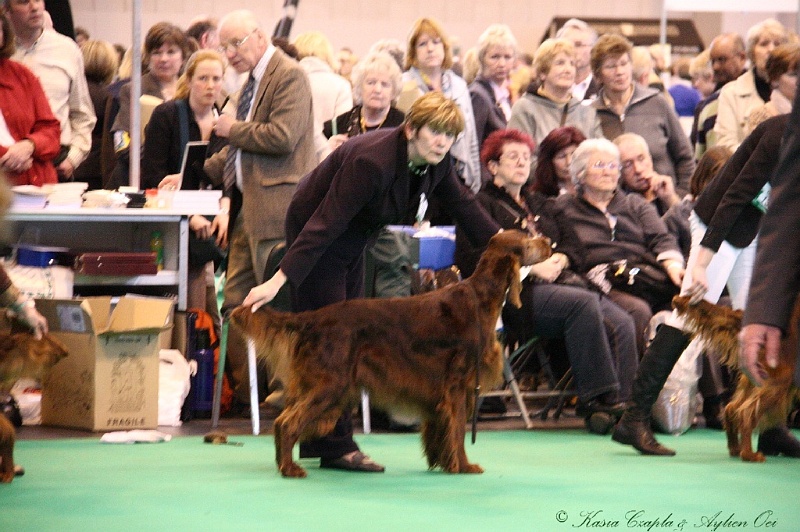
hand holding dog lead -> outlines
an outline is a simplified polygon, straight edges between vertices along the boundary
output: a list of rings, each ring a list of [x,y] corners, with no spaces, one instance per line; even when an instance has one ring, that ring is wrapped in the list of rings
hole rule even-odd
[[[760,351],[764,349],[767,366],[775,369],[778,365],[780,344],[782,334],[780,329],[776,327],[762,324],[751,324],[744,326],[739,336],[741,348],[740,366],[742,370],[754,384],[761,386],[767,377],[766,371],[759,361]]]
[[[271,279],[251,289],[243,303],[244,306],[250,306],[253,313],[263,305],[272,301],[280,289],[285,283],[287,279],[286,275],[279,269]]]
[[[32,329],[33,334],[37,340],[41,340],[44,334],[48,334],[48,324],[46,320],[36,309],[31,299],[21,305],[20,309],[17,313],[18,318]]]

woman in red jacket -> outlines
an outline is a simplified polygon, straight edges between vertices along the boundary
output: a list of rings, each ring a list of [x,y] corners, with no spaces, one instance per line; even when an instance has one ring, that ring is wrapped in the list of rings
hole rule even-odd
[[[15,40],[11,26],[6,18],[0,16],[0,106],[0,169],[5,171],[10,184],[15,185],[30,184],[39,186],[49,183],[58,183],[57,175],[51,161],[60,152],[60,129],[59,122],[54,116],[39,81],[27,67],[10,59],[15,51]]]

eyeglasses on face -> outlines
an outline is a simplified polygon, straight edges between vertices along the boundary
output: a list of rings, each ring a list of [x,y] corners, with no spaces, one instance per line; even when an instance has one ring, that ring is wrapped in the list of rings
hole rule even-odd
[[[218,48],[218,52],[222,54],[229,53],[237,53],[240,47],[244,45],[247,41],[257,30],[257,27],[241,39],[237,39],[231,40],[226,43],[222,43]]]
[[[510,161],[512,163],[517,164],[521,161],[526,164],[530,163],[531,159],[530,154],[526,154],[515,152],[504,153],[499,159],[504,160]]]
[[[597,161],[590,165],[590,168],[593,169],[602,171],[607,170],[615,171],[619,170],[620,166],[618,162],[614,161],[605,162],[601,161]]]

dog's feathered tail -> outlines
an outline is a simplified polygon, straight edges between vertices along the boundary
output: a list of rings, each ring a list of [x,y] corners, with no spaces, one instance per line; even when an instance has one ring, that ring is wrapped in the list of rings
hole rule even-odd
[[[741,329],[742,312],[710,303],[704,300],[694,305],[689,304],[689,296],[674,296],[673,301],[673,306],[679,315],[683,317],[688,328],[705,341],[709,352],[713,353],[722,364],[732,368],[739,369],[739,347],[738,335]]]
[[[240,306],[230,314],[231,324],[242,332],[243,336],[255,343],[257,356],[266,360],[271,372],[275,374],[284,383],[288,382],[290,355],[294,350],[297,338],[298,323],[293,313],[275,311],[269,307],[265,306],[252,313],[250,307]]]

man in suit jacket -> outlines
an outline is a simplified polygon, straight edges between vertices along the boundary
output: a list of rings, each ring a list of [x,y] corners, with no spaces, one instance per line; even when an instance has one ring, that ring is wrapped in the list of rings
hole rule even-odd
[[[227,228],[229,247],[227,277],[224,292],[223,312],[240,305],[250,289],[264,281],[264,272],[270,251],[285,238],[286,210],[300,179],[314,168],[313,117],[310,86],[305,74],[298,64],[272,45],[270,38],[251,11],[239,10],[227,14],[220,22],[219,33],[221,46],[230,64],[238,73],[250,73],[253,89],[247,91],[247,83],[226,108],[215,125],[216,134],[228,138],[229,146],[214,160],[209,161],[209,170],[219,176],[221,166],[227,196],[230,196],[230,221]],[[246,353],[246,342],[232,333],[228,341],[228,358],[234,379],[234,398],[244,404],[249,404]],[[236,119],[228,113],[242,112],[237,100],[251,92],[244,118]],[[277,392],[267,400],[274,406],[281,407],[282,396]]]

